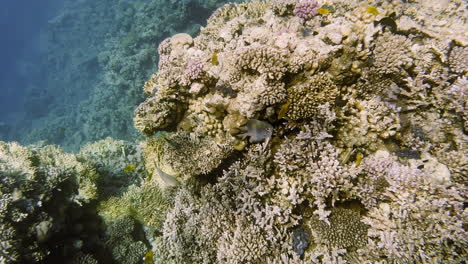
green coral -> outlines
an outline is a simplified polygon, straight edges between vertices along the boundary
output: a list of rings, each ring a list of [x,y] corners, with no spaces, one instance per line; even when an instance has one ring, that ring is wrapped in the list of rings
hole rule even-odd
[[[106,201],[102,201],[99,206],[99,214],[107,221],[118,219],[123,216],[130,216],[136,219],[143,225],[152,227],[158,229],[160,229],[166,214],[170,206],[170,201],[165,193],[161,189],[157,183],[150,181],[144,181],[141,186],[132,185],[128,189],[121,197],[112,197]]]

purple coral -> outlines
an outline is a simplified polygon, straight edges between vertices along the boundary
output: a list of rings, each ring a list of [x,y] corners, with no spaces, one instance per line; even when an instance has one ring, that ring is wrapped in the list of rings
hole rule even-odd
[[[202,79],[204,77],[205,71],[203,63],[199,60],[197,59],[193,59],[195,60],[190,60],[187,64],[185,70],[185,74],[187,78],[191,81]]]
[[[318,8],[319,8],[318,4],[316,0],[310,0],[308,1],[304,1],[297,3],[294,9],[294,15],[301,18],[306,20],[310,19],[318,13]]]
[[[164,55],[169,55],[171,51],[172,47],[171,46],[171,38],[167,38],[161,42],[158,47],[158,51],[161,56]]]

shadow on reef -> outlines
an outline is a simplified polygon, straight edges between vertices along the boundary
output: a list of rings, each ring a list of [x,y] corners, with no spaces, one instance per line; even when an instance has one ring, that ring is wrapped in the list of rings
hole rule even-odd
[[[66,216],[61,225],[61,229],[56,231],[55,235],[51,236],[44,245],[51,253],[40,263],[59,263],[72,264],[79,263],[80,259],[92,258],[99,263],[105,264],[124,263],[141,263],[141,259],[146,253],[150,245],[146,239],[143,227],[130,217],[124,217],[111,223],[104,223],[101,217],[98,216],[97,203],[92,203],[81,206],[75,205],[67,209],[64,213]],[[134,248],[138,247],[140,259],[133,257],[132,247]],[[117,252],[115,248],[121,248],[122,252]]]

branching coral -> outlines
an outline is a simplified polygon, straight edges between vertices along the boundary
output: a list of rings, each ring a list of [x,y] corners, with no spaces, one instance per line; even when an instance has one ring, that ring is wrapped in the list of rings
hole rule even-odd
[[[240,70],[247,71],[252,71],[261,75],[264,75],[266,79],[275,80],[280,80],[283,76],[287,69],[286,55],[281,51],[265,45],[252,45],[238,50],[236,55],[236,59],[234,63]]]
[[[453,47],[450,53],[448,60],[449,66],[451,70],[452,71],[459,74],[465,74],[468,70],[468,48],[466,47],[454,46],[456,47]]]
[[[0,214],[0,259],[11,262],[22,259],[40,261],[50,253],[41,244],[55,234],[56,218],[62,219],[67,206],[86,207],[88,202],[98,200],[97,212],[104,224],[101,243],[115,263],[138,263],[145,254],[145,262],[170,263],[377,263],[387,262],[428,263],[462,262],[467,255],[466,208],[466,106],[465,47],[460,28],[453,23],[466,13],[466,4],[458,3],[445,24],[449,30],[424,30],[423,23],[434,25],[428,19],[440,19],[426,4],[403,1],[381,1],[376,7],[350,1],[329,1],[318,16],[316,1],[288,1],[283,2],[255,1],[238,5],[230,4],[218,10],[197,38],[180,33],[161,43],[159,71],[143,87],[148,98],[135,112],[135,126],[148,138],[139,146],[108,139],[86,146],[77,154],[66,154],[56,147],[38,145],[27,147],[0,142]],[[87,254],[88,245],[80,238],[71,247],[77,262],[92,261],[100,254]],[[60,197],[65,201],[56,212],[45,210],[59,204]],[[26,249],[22,248],[24,238],[35,240]],[[28,231],[17,227],[19,223],[33,226]],[[148,242],[152,251],[146,254]],[[461,33],[455,40],[453,32]]]
[[[396,35],[386,32],[375,41],[375,47],[373,53],[375,60],[374,64],[377,70],[378,71],[383,74],[401,74],[405,75],[403,70],[405,67],[409,67],[412,61],[411,52],[411,44],[410,40],[403,36]]]
[[[166,119],[167,127],[158,120],[148,120],[149,134],[168,128],[176,132],[157,134],[146,142],[146,167],[163,188],[170,178],[176,183],[166,190],[175,190],[175,202],[165,218],[161,236],[150,239],[161,263],[254,263],[266,260],[272,263],[376,263],[401,257],[408,262],[427,262],[430,256],[440,261],[458,260],[464,254],[463,247],[466,243],[461,225],[465,217],[459,201],[467,194],[460,182],[464,172],[449,156],[462,156],[464,136],[461,124],[464,117],[462,62],[464,47],[459,41],[444,43],[441,31],[420,33],[421,27],[399,30],[393,22],[405,16],[414,17],[416,10],[407,3],[385,1],[376,7],[361,3],[333,1],[325,5],[318,16],[318,2],[288,0],[227,5],[215,12],[199,36],[193,39],[181,34],[161,44],[160,72],[153,77],[145,88],[149,96],[163,104],[168,100],[181,108],[156,109],[151,114],[164,116],[174,109],[177,118]],[[245,141],[242,131],[253,126],[256,121],[270,124],[266,140]],[[300,250],[296,229],[305,228],[308,235],[302,237]],[[435,227],[439,240],[418,226]],[[437,223],[434,219],[440,213],[447,224]],[[410,256],[411,249],[420,250],[417,256]],[[417,195],[425,197],[426,201],[418,200]]]
[[[467,234],[463,224],[467,217],[466,213],[463,207],[463,187],[449,182],[442,183],[433,181],[426,172],[404,166],[396,162],[394,158],[384,153],[379,153],[372,159],[378,159],[369,163],[364,167],[373,168],[373,177],[384,177],[388,183],[386,188],[380,190],[380,202],[378,206],[372,208],[369,213],[364,219],[365,223],[369,225],[369,245],[360,252],[361,258],[367,261],[375,261],[383,255],[387,256],[390,261],[419,262],[459,262],[466,256]]]
[[[268,243],[265,237],[262,233],[261,228],[251,223],[240,220],[236,223],[236,228],[232,231],[224,231],[219,241],[219,248],[217,258],[217,262],[222,263],[236,264],[239,263],[255,263],[264,259],[269,252]]]
[[[78,186],[74,179],[82,179],[88,176],[78,173],[84,166],[77,161],[73,155],[64,153],[59,149],[53,146],[40,147],[36,146],[27,148],[14,143],[5,143],[0,141],[0,210],[1,214],[0,221],[0,260],[4,263],[12,263],[27,262],[36,263],[45,260],[51,253],[45,244],[53,241],[53,237],[64,230],[63,223],[65,216],[65,212],[73,206],[74,193],[78,191]],[[78,197],[84,199],[90,197]]]
[[[340,110],[339,119],[341,124],[338,137],[344,147],[351,148],[364,146],[371,151],[377,149],[383,145],[384,140],[396,135],[401,126],[398,114],[399,109],[392,105],[381,101],[380,98],[377,97],[370,100],[362,101],[353,99],[349,100],[348,104]]]
[[[148,250],[146,245],[141,241],[138,240],[138,230],[134,220],[129,217],[124,217],[108,223],[105,232],[105,244],[111,251],[112,258],[115,263],[124,264],[124,263],[133,264],[141,263],[141,261]]]
[[[323,132],[317,135],[313,135],[313,130],[307,127],[308,131],[299,133],[295,139],[285,141],[276,154],[274,160],[278,167],[279,176],[276,180],[277,187],[279,190],[277,197],[285,196],[283,202],[288,202],[293,204],[299,204],[308,198],[316,208],[315,214],[319,215],[321,220],[325,221],[329,213],[326,209],[328,199],[332,204],[341,199],[339,194],[349,192],[352,185],[352,180],[356,177],[356,173],[353,167],[347,167],[340,165],[338,158],[340,153],[329,143],[325,139],[330,136]]]

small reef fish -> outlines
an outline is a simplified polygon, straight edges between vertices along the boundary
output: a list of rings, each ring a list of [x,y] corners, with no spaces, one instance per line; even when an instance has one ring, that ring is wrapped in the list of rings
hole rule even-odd
[[[149,250],[151,251],[149,251],[145,254],[144,261],[145,264],[153,264],[154,262],[154,256],[153,258],[154,254],[153,251]]]
[[[372,6],[368,6],[365,10],[366,12],[371,14],[375,16],[379,14],[378,9],[376,7]]]
[[[134,164],[130,164],[126,166],[125,165],[124,171],[127,175],[128,174],[132,172],[133,170],[134,172],[135,166]]]
[[[321,15],[326,15],[330,13],[333,13],[334,11],[333,7],[328,5],[325,5],[323,6],[317,10],[317,13]]]
[[[216,52],[214,52],[211,58],[211,64],[215,66],[217,66],[219,64],[218,57]]]
[[[158,168],[156,166],[156,171],[159,176],[164,183],[169,186],[175,186],[179,185],[179,183],[175,177],[168,174],[164,172]]]
[[[283,104],[280,108],[278,112],[278,119],[282,119],[285,118],[286,114],[289,109],[289,107],[291,103],[291,102],[288,101],[287,103]]]
[[[250,119],[245,127],[241,127],[241,131],[242,130],[246,132],[239,135],[240,136],[244,138],[248,136],[249,138],[250,136],[250,142],[253,143],[259,143],[265,140],[269,140],[271,138],[273,131],[273,126],[267,122],[254,119]]]
[[[358,153],[356,155],[356,160],[355,162],[356,166],[360,166],[360,165],[362,161],[364,156],[362,155],[364,154]]]

